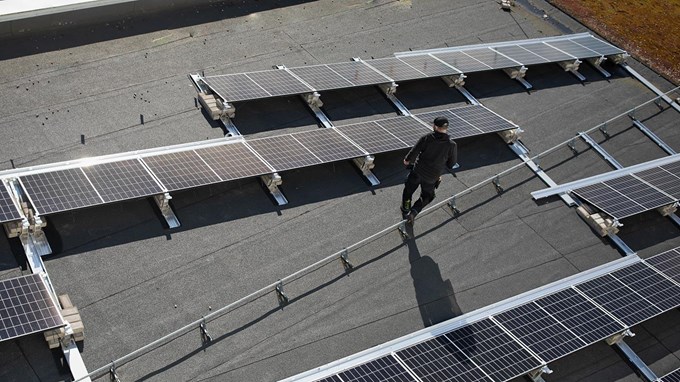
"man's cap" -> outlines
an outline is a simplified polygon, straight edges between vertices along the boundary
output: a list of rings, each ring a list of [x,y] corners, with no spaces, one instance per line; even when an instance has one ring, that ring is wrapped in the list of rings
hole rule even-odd
[[[434,120],[434,125],[440,128],[447,128],[448,126],[448,119],[445,117],[436,117]]]

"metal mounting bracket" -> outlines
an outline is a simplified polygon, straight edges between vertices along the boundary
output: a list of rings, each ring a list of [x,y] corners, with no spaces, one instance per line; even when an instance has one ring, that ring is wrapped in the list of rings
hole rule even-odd
[[[597,70],[606,78],[612,77],[611,76],[611,74],[601,67],[602,62],[606,61],[608,57],[602,56],[598,58],[591,58],[587,59],[587,62],[591,65]]]
[[[441,77],[444,82],[450,87],[463,87],[465,84],[465,78],[467,78],[466,74],[460,73],[462,74],[445,76]]]
[[[622,332],[613,335],[605,339],[606,343],[611,346],[612,345],[621,341],[627,337],[633,337],[636,335],[629,329],[627,329]]]
[[[231,118],[234,118],[226,114],[221,114],[223,115],[219,118],[225,128],[226,132],[224,137],[241,136],[241,134],[233,122]]]
[[[493,184],[498,194],[500,194],[504,192],[504,190],[502,186],[500,185],[500,181],[499,176],[496,176],[492,181]]]
[[[371,170],[375,167],[374,162],[374,156],[370,155],[366,155],[366,156],[358,158],[353,158],[353,162],[367,179],[373,187],[381,183],[380,182],[377,177],[373,174]]]
[[[574,139],[572,139],[568,141],[567,145],[574,155],[576,155],[578,154],[578,150],[576,148],[576,140]]]
[[[531,381],[536,382],[545,382],[545,381],[542,377],[543,374],[552,374],[553,371],[547,366],[544,366],[540,368],[535,370],[530,371],[527,375],[527,376]]]
[[[653,141],[668,154],[672,155],[676,154],[675,150],[673,149],[662,140],[654,133],[641,122],[633,117],[631,117],[634,125],[644,134]]]
[[[586,133],[581,132],[581,133],[577,134],[606,161],[613,167],[617,169],[623,168],[623,166],[614,158],[606,151]]]
[[[200,92],[205,93],[205,94],[209,93],[209,89],[203,80],[203,77],[199,74],[189,74],[189,76],[197,91]]]
[[[451,198],[448,203],[449,208],[451,209],[455,216],[459,215],[461,213],[459,209],[457,208],[456,204],[456,200],[455,196]]]
[[[576,59],[573,61],[566,61],[558,62],[558,66],[559,65],[566,71],[570,72],[575,76],[581,81],[583,82],[587,80],[585,76],[578,72],[579,67],[582,62],[581,60]]]
[[[200,331],[201,335],[201,338],[203,345],[210,343],[213,339],[212,338],[209,334],[207,330],[206,322],[204,316],[203,319],[199,326]]]
[[[648,382],[656,382],[660,380],[655,374],[649,367],[648,365],[644,363],[634,351],[622,339],[610,345],[615,347],[619,354],[621,356],[632,366],[643,379]]]
[[[411,114],[409,110],[403,104],[399,99],[397,99],[395,95],[398,84],[393,82],[388,84],[378,84],[379,88],[381,89],[385,96],[393,105],[398,111],[402,115],[406,116]]]
[[[348,271],[353,269],[354,267],[349,260],[349,253],[347,249],[346,248],[341,252],[340,259],[344,268]]]
[[[278,205],[284,205],[288,203],[288,201],[278,187],[282,184],[282,177],[277,173],[262,175],[261,179],[263,183],[268,189],[271,194],[274,198]]]
[[[301,94],[300,96],[306,104],[314,114],[317,119],[324,127],[329,128],[334,126],[330,120],[320,108],[324,105],[320,98],[320,94],[317,92],[313,92],[311,93]]]
[[[109,369],[110,382],[120,382],[120,380],[116,372],[116,367],[114,362],[112,362],[112,366]]]
[[[165,219],[167,223],[169,228],[176,228],[180,226],[180,223],[169,203],[172,198],[168,192],[158,195],[154,195],[153,198],[159,208],[162,215]]]
[[[279,281],[275,288],[280,305],[285,305],[289,303],[289,299],[285,294],[283,290],[283,284],[281,280],[279,280]]]
[[[19,237],[26,254],[32,253],[38,256],[44,256],[52,253],[51,247],[44,233],[43,229],[47,224],[46,220],[34,213],[29,203],[25,202],[22,197],[21,189],[16,180],[10,180],[8,183],[10,190],[15,198],[19,201],[18,205],[22,207],[20,212],[23,220],[5,223],[4,228],[8,238]]]
[[[604,123],[598,129],[603,135],[605,138],[609,139],[610,137],[610,136],[607,129],[607,125],[608,124]]]
[[[503,71],[512,79],[516,80],[522,84],[525,88],[525,89],[529,90],[534,87],[524,79],[526,72],[528,68],[524,66],[519,67],[509,68],[504,68]]]

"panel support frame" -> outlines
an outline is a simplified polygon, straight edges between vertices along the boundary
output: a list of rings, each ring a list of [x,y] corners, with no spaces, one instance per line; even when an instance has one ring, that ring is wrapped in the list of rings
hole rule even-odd
[[[644,85],[655,93],[669,105],[677,111],[680,112],[680,105],[659,89],[649,81],[646,78],[636,71],[625,62],[620,62],[619,65]]]
[[[320,123],[323,127],[328,128],[333,127],[333,124],[323,111],[320,108],[324,105],[320,98],[320,93],[316,92],[301,94],[300,96],[305,103],[310,109]]]
[[[510,78],[515,80],[519,82],[526,90],[531,90],[534,86],[524,79],[528,68],[523,65],[519,67],[509,68],[503,68],[503,70]]]
[[[388,84],[382,84],[378,85],[380,89],[388,100],[392,103],[399,113],[399,114],[403,116],[408,116],[412,114],[399,99],[397,99],[395,95],[398,84],[394,83]]]
[[[279,187],[283,182],[281,177],[277,171],[273,173],[259,176],[265,187],[267,187],[270,193],[278,205],[281,206],[288,204],[288,202],[285,196],[279,188]]]
[[[602,76],[606,78],[610,78],[611,74],[603,68],[602,68],[601,64],[608,59],[607,58],[606,56],[602,56],[598,58],[589,58],[585,60],[598,71]]]
[[[638,375],[642,377],[645,381],[650,382],[655,382],[659,380],[655,374],[644,361],[642,361],[639,357],[622,338],[610,345],[615,348],[621,357],[625,359],[630,366],[635,370]]]
[[[169,203],[172,197],[168,192],[162,193],[164,194],[153,195],[153,198],[156,204],[170,229],[178,228],[181,225],[177,217]]]
[[[568,60],[570,61],[564,61],[558,62],[556,63],[566,71],[571,73],[575,76],[582,82],[583,82],[587,81],[586,77],[581,74],[578,70],[580,65],[582,61],[578,59],[573,60],[575,61]]]

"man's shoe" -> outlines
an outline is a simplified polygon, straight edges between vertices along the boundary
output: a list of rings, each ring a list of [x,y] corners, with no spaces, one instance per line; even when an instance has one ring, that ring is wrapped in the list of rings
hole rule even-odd
[[[417,215],[417,212],[413,210],[411,210],[408,215],[406,219],[408,224],[413,225],[414,223],[414,221]]]
[[[409,210],[403,208],[403,206],[401,206],[400,209],[402,216],[403,219],[407,219],[407,218],[409,214]]]

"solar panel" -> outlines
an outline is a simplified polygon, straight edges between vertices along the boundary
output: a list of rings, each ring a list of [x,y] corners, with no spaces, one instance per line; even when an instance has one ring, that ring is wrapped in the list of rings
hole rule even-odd
[[[438,53],[434,54],[434,56],[445,62],[450,65],[463,72],[470,72],[487,70],[491,69],[491,67],[471,57],[465,53],[461,51],[452,51],[454,52]]]
[[[392,80],[386,77],[372,69],[361,61],[352,61],[348,62],[328,64],[327,66],[334,71],[352,83],[354,86],[369,85],[392,82],[390,81]]]
[[[495,380],[505,381],[526,373],[529,370],[533,370],[542,366],[542,362],[530,353],[493,322],[487,318],[445,334],[447,338],[477,365]]]
[[[624,53],[624,51],[616,47],[601,40],[595,38],[591,36],[586,36],[570,39],[572,41],[597,52],[601,55],[605,55],[604,56],[617,54]]]
[[[680,287],[658,273],[645,264],[641,262],[613,272],[612,275],[625,284],[643,298],[656,306],[663,311],[666,311],[674,308],[680,306]]]
[[[20,180],[34,207],[39,214],[46,214],[85,207],[103,203],[103,201],[99,196],[83,172],[80,168],[76,168],[43,173],[21,176]]]
[[[379,59],[367,60],[366,63],[368,64],[390,78],[396,81],[400,81],[424,78],[428,77],[425,74],[414,68],[396,57],[388,57]]]
[[[49,294],[41,276],[37,273],[0,281],[0,341],[6,340],[30,334],[47,330],[64,325],[63,319]]]
[[[462,382],[493,381],[487,374],[476,366],[465,353],[464,353],[447,338],[443,336],[439,336],[427,341],[412,346],[396,352],[398,358],[424,382],[436,382],[449,381]]]
[[[521,44],[520,46],[552,62],[567,61],[574,60],[574,57],[558,50],[542,42],[536,43]]]
[[[519,63],[514,61],[498,52],[493,50],[489,48],[485,48],[481,49],[475,49],[465,50],[465,53],[475,59],[485,64],[494,69],[514,67],[519,66]]]
[[[375,154],[383,152],[397,150],[409,147],[408,145],[381,127],[375,122],[364,122],[355,124],[336,127],[336,129],[345,135],[364,149],[371,154]],[[409,117],[396,117],[399,118],[411,118]]]
[[[573,42],[569,40],[562,40],[558,41],[551,41],[547,43],[552,46],[569,54],[578,58],[587,58],[600,57],[601,55],[594,51],[583,46]]]
[[[323,128],[315,130],[292,134],[293,137],[301,143],[315,155],[324,162],[329,162],[365,156],[367,153],[350,142],[333,128]]]
[[[21,219],[21,216],[16,205],[12,199],[7,188],[4,183],[0,179],[0,223],[10,221]]]
[[[597,278],[575,286],[574,287],[581,291],[628,326],[632,326],[662,312],[656,307],[636,293],[613,276],[609,274]]]
[[[210,76],[204,78],[207,85],[216,93],[227,102],[270,97],[272,95],[253,82],[244,72],[239,74],[235,74],[216,76]]]
[[[401,364],[390,355],[368,362],[341,373],[339,373],[339,377],[345,382],[417,382],[406,370]]]
[[[353,86],[353,83],[343,77],[325,65],[317,65],[315,66],[309,66],[293,68],[289,68],[289,70],[317,90],[339,89]]]
[[[379,125],[390,133],[398,138],[410,147],[415,145],[420,137],[433,131],[423,125],[414,118],[390,118],[376,121]]]
[[[516,45],[511,45],[507,46],[494,47],[493,49],[508,56],[524,65],[539,64],[550,62],[548,60],[525,49],[520,46]]]
[[[676,199],[680,199],[680,178],[667,170],[659,167],[654,168],[635,173],[635,176],[670,195],[671,195]]]
[[[450,109],[452,113],[479,129],[483,133],[487,133],[511,129],[518,128],[516,126],[505,119],[499,116],[483,106],[475,105],[470,105],[458,108]]]
[[[185,189],[222,181],[209,166],[193,151],[183,151],[147,157],[142,159],[146,164],[166,188],[170,191]]]
[[[679,283],[680,283],[680,253],[677,248],[657,255],[645,260],[649,264],[651,265],[659,271]]]
[[[444,111],[436,111],[416,114],[415,116],[425,122],[431,124],[433,123],[434,118],[441,116],[446,117],[449,122],[448,133],[451,138],[455,139],[482,134],[482,131],[454,114],[449,109]]]
[[[83,167],[83,170],[105,203],[123,200],[137,198],[161,193],[165,190],[154,180],[152,176],[137,159],[131,159],[122,161],[99,164],[91,166]]]
[[[547,312],[558,320],[564,326],[587,343],[593,343],[617,333],[622,332],[625,328],[618,322],[613,319],[600,308],[588,300],[572,288],[569,288],[536,300],[535,303],[540,306]]]
[[[214,171],[223,181],[255,176],[274,172],[272,168],[265,163],[259,158],[243,143],[239,142],[215,146],[194,150]]]
[[[335,376],[332,376],[315,381],[313,382],[343,382],[339,377],[334,375]]]
[[[277,96],[307,93],[314,90],[301,82],[286,70],[276,69],[277,70],[272,70],[246,73],[248,77],[273,96]]]
[[[501,324],[546,362],[557,359],[589,344],[581,339],[563,325],[555,318],[534,302],[530,302],[494,316]]]
[[[309,166],[322,163],[322,161],[312,153],[291,135],[282,135],[273,137],[248,140],[246,143],[277,171]]]
[[[680,382],[680,369],[678,369],[664,376],[661,380],[663,382]]]
[[[402,56],[398,58],[421,72],[426,74],[429,77],[434,77],[452,75],[461,73],[461,71],[454,68],[429,55],[415,55],[411,56]]]

